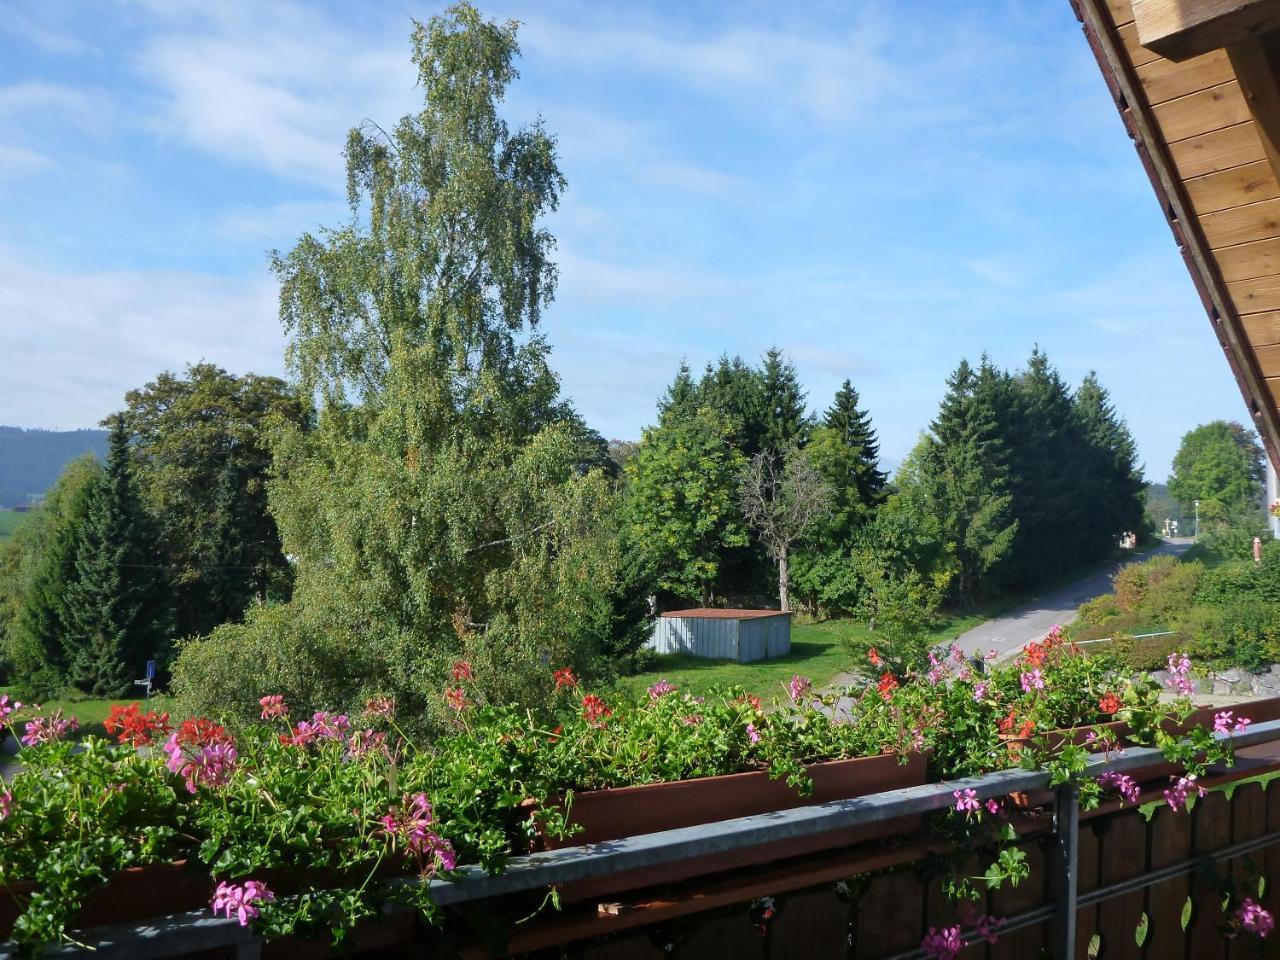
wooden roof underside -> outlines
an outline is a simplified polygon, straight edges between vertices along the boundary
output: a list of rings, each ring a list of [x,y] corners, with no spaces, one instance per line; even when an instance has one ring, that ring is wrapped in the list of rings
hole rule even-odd
[[[1154,187],[1214,329],[1273,465],[1280,466],[1280,186],[1227,51],[1219,49],[1175,63],[1140,45],[1131,0],[1072,0],[1083,28]]]

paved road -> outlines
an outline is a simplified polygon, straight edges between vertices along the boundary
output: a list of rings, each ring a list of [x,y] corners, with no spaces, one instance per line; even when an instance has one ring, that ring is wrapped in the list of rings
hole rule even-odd
[[[956,642],[967,654],[980,653],[993,649],[1002,655],[1020,649],[1028,642],[1039,639],[1055,625],[1066,625],[1075,619],[1078,606],[1085,601],[1110,591],[1112,574],[1122,565],[1132,561],[1128,558],[1113,567],[1049,593],[1005,615],[986,622],[960,635]],[[1143,553],[1134,559],[1147,559],[1160,553],[1181,554],[1193,544],[1190,538],[1163,541],[1158,547]]]

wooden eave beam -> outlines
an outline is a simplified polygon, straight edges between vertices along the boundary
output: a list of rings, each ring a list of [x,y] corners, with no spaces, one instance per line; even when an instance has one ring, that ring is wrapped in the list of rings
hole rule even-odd
[[[1272,32],[1264,35],[1249,37],[1230,44],[1226,51],[1251,114],[1273,172],[1280,182],[1280,33]]]
[[[1139,42],[1142,46],[1170,60],[1178,62],[1252,38],[1280,26],[1280,0],[1133,0],[1133,11]]]

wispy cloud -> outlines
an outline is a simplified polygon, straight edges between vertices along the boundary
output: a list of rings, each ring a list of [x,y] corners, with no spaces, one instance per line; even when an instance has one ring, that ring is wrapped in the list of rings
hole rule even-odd
[[[635,21],[624,24],[592,25],[531,15],[521,33],[530,50],[557,60],[609,71],[645,70],[691,86],[702,93],[758,110],[783,107],[824,122],[839,122],[856,113],[863,104],[877,96],[893,75],[882,53],[887,35],[870,8],[863,8],[857,26],[833,36],[776,29],[732,28],[709,34],[690,34]]]
[[[224,279],[196,273],[136,272],[121,271],[78,273],[52,269],[27,262],[14,251],[0,247],[0,315],[11,319],[0,325],[0,355],[13,359],[0,383],[0,422],[60,429],[84,427],[120,406],[125,391],[149,381],[162,369],[178,369],[203,357],[237,372],[279,370],[283,342],[275,316],[275,286],[266,279]]]
[[[393,122],[411,106],[415,73],[405,54],[408,20],[399,36],[370,44],[370,36],[344,29],[322,15],[303,7],[285,4],[268,6],[215,5],[208,13],[162,29],[147,43],[136,61],[140,76],[160,90],[163,103],[157,126],[201,149],[236,162],[260,166],[281,177],[303,180],[337,192],[343,187],[341,149],[347,130],[367,117]]]

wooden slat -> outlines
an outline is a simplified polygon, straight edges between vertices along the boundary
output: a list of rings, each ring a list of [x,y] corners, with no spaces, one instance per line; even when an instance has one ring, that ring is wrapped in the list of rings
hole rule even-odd
[[[1265,382],[1273,402],[1280,406],[1280,378],[1268,378]]]
[[[1275,378],[1280,377],[1280,344],[1274,344],[1263,346],[1254,346],[1254,352],[1263,376],[1269,378]]]
[[[1106,0],[1106,6],[1114,24],[1118,26],[1133,23],[1134,19],[1131,0]]]
[[[1219,50],[1182,63],[1161,59],[1155,60],[1136,69],[1149,103],[1155,105],[1231,81],[1235,76],[1229,59],[1225,51]]]
[[[1129,23],[1118,27],[1117,32],[1129,56],[1131,63],[1136,67],[1160,58],[1159,55],[1145,48],[1138,42],[1137,29],[1135,24]]]
[[[1280,236],[1280,198],[1273,198],[1208,214],[1200,218],[1201,227],[1211,248],[1218,248]]]
[[[1152,108],[1166,141],[1172,143],[1245,121],[1251,118],[1248,106],[1237,83],[1233,80],[1156,106]]]
[[[1280,344],[1280,311],[1269,312],[1246,315],[1241,318],[1246,334],[1252,344],[1257,347],[1273,344]]]
[[[1267,158],[1253,122],[1244,122],[1202,135],[1186,139],[1170,146],[1170,151],[1179,174],[1185,180]]]
[[[1268,162],[1261,160],[1250,164],[1186,181],[1187,192],[1197,214],[1203,216],[1209,213],[1280,196],[1280,188]]]
[[[1237,313],[1242,314],[1252,314],[1280,310],[1280,277],[1271,276],[1227,284]]]
[[[1219,267],[1223,277],[1228,283],[1233,282],[1280,274],[1280,239],[1273,238],[1224,248],[1215,252]]]

